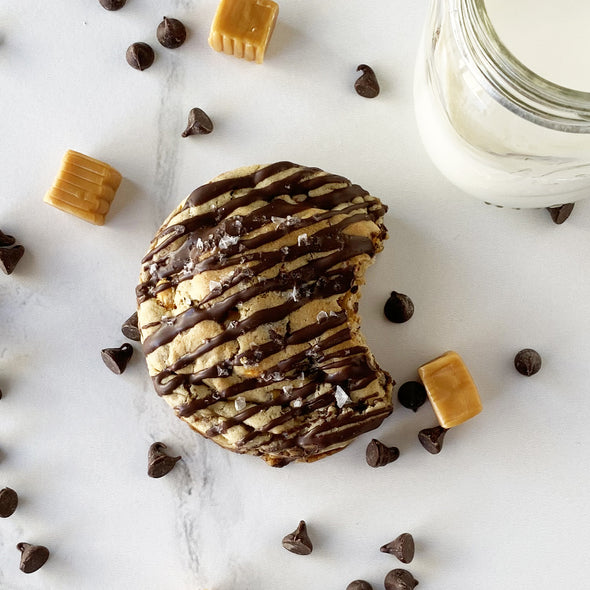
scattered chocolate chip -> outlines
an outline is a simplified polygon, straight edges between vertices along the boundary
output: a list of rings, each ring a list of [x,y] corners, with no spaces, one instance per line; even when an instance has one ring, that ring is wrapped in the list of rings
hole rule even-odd
[[[111,11],[115,11],[120,9],[126,4],[126,0],[99,0],[100,4],[107,10]]]
[[[405,564],[409,563],[414,559],[415,547],[413,536],[409,533],[403,533],[392,541],[384,545],[380,549],[381,552],[393,555],[400,561]]]
[[[541,369],[542,359],[538,352],[529,348],[519,350],[514,359],[514,365],[517,371],[523,375],[527,376],[531,376],[537,373]]]
[[[33,545],[25,542],[17,543],[17,549],[21,551],[20,570],[25,573],[33,573],[43,566],[46,562],[49,556],[49,551],[46,547],[39,545]]]
[[[423,447],[431,454],[438,454],[442,449],[445,435],[448,429],[446,429],[440,426],[430,428],[421,430],[418,434],[418,438]]]
[[[409,320],[412,316],[414,312],[414,305],[411,299],[406,295],[392,290],[391,294],[384,307],[384,314],[388,320],[394,323],[403,323]]]
[[[122,324],[121,329],[124,336],[131,340],[136,341],[140,341],[140,334],[138,326],[138,315],[136,311]]]
[[[147,472],[149,477],[156,478],[160,478],[168,474],[174,467],[177,461],[181,460],[181,456],[176,456],[174,457],[167,454],[163,451],[168,447],[164,443],[158,442],[154,442],[150,447],[148,451],[148,468]]]
[[[388,447],[377,439],[372,439],[366,449],[366,460],[369,466],[374,467],[379,467],[384,466],[398,459],[400,454],[398,447]]]
[[[189,111],[188,122],[186,129],[182,133],[182,137],[187,137],[191,135],[208,134],[212,132],[213,128],[213,123],[207,114],[201,108],[194,108]]]
[[[5,274],[10,275],[14,270],[17,264],[24,254],[24,246],[19,245],[8,247],[4,247],[0,248],[0,268]]]
[[[154,52],[150,45],[144,42],[136,42],[129,46],[126,52],[126,60],[129,65],[135,69],[142,71],[148,68],[153,64],[155,57]]]
[[[393,570],[388,573],[384,581],[385,590],[413,590],[419,583],[410,572],[404,569],[399,568]]]
[[[161,45],[167,48],[172,49],[180,47],[186,39],[186,29],[182,22],[174,18],[163,17],[162,21],[157,28],[157,38]]]
[[[354,87],[356,91],[360,96],[368,98],[374,98],[379,94],[380,90],[376,76],[373,70],[369,65],[362,64],[357,67],[357,71],[363,71],[362,75],[355,81]]]
[[[427,398],[426,390],[423,384],[417,381],[410,381],[401,385],[398,391],[398,400],[403,407],[413,410],[415,412],[424,404]]]
[[[13,489],[6,487],[0,491],[0,517],[6,518],[12,515],[15,511],[18,505],[18,495]]]
[[[571,214],[574,207],[574,203],[570,203],[555,207],[548,207],[547,209],[549,212],[554,223],[557,224],[561,224],[567,220]]]
[[[0,247],[3,247],[10,246],[14,245],[16,240],[13,236],[5,234],[0,230]]]
[[[3,395],[1,388],[0,390],[0,399],[2,399],[2,395]]]
[[[106,348],[101,351],[101,357],[106,366],[115,374],[122,374],[124,371],[133,353],[133,348],[129,343],[125,343],[118,348]]]
[[[373,590],[371,584],[364,580],[356,580],[352,582],[347,586],[346,590]]]
[[[307,555],[311,553],[313,549],[312,543],[308,535],[305,521],[301,520],[296,530],[282,538],[282,544],[284,548],[293,553],[300,555]]]

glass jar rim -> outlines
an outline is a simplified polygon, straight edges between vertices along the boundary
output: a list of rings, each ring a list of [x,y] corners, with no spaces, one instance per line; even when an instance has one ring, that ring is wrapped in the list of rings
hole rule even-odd
[[[590,133],[590,92],[583,92],[558,85],[540,76],[528,68],[510,52],[500,39],[487,12],[484,0],[449,0],[451,4],[452,24],[454,34],[471,67],[472,72],[491,96],[501,104],[518,115],[537,124],[564,132],[583,133]]]

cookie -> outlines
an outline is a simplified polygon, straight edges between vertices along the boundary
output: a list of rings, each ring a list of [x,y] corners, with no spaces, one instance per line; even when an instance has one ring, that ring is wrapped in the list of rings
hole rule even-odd
[[[192,192],[170,215],[157,232],[144,259],[137,289],[138,321],[143,349],[156,392],[196,431],[231,451],[259,456],[275,467],[294,461],[314,461],[345,448],[356,436],[375,428],[392,412],[392,379],[376,362],[360,332],[358,309],[359,290],[366,269],[388,235],[382,219],[387,209],[379,200],[341,176],[287,162],[245,167],[221,175]]]

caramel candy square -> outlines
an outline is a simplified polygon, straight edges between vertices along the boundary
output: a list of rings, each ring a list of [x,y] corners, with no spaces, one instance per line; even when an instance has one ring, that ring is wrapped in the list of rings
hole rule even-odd
[[[61,168],[51,188],[44,197],[45,202],[63,211],[67,212],[96,225],[103,225],[111,204],[122,179],[121,174],[106,163],[69,149],[62,159]]]
[[[214,50],[259,63],[263,62],[264,55],[275,26],[279,8],[277,3],[271,0],[221,0],[213,21],[208,42]]]
[[[481,401],[475,384],[468,370],[460,356],[455,351],[450,351],[421,366],[418,370],[419,375],[425,387],[435,413],[441,426],[446,429],[456,426],[478,414],[482,409]]]

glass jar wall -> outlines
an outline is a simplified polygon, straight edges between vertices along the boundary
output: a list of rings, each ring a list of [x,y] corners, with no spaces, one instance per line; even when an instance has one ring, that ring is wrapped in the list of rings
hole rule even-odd
[[[559,86],[535,74],[513,56],[498,37],[487,14],[484,0],[433,0],[420,46],[415,73],[415,105],[417,122],[424,145],[433,162],[450,181],[466,192],[487,202],[516,208],[557,206],[590,196],[590,94]]]

